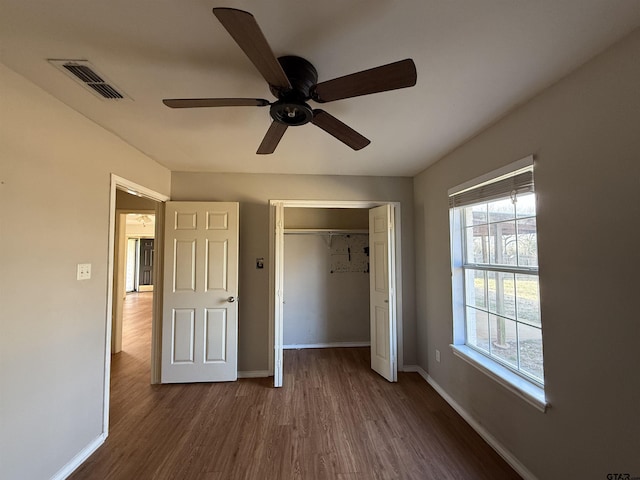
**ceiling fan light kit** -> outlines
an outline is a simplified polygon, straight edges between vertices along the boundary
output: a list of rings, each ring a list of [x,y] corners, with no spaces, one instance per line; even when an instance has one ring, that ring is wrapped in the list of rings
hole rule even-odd
[[[270,106],[270,115],[273,121],[257,151],[258,154],[272,154],[289,126],[296,126],[312,123],[355,150],[359,150],[370,144],[369,140],[324,110],[312,108],[307,102],[311,100],[322,103],[414,86],[417,78],[414,60],[407,59],[319,83],[317,71],[309,61],[297,56],[284,56],[276,58],[252,14],[234,8],[214,8],[213,13],[244,52],[268,83],[271,92],[278,100],[271,102],[265,99],[236,98],[163,99],[163,103],[170,108],[227,107],[232,106]]]

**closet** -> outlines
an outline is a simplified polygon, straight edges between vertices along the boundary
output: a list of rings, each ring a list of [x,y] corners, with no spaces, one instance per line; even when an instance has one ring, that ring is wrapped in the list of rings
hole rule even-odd
[[[370,294],[369,271],[368,209],[314,208],[286,208],[284,220],[284,275],[283,348],[313,348],[351,346],[368,346],[370,341],[369,294]]]

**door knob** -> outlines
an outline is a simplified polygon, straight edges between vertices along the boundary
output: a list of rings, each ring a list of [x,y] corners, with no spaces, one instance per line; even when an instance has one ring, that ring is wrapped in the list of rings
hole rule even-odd
[[[236,299],[234,298],[236,297],[231,296],[227,298],[227,302],[230,303],[234,303]]]

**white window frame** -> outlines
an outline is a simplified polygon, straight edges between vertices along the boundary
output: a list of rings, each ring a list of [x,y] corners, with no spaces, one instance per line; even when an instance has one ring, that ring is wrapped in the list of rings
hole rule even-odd
[[[458,357],[479,370],[540,411],[545,412],[548,405],[543,386],[516,373],[512,370],[466,344],[465,307],[464,272],[463,266],[464,256],[462,221],[459,209],[450,208],[450,235],[453,309],[453,342],[451,346],[453,353]],[[454,187],[447,192],[449,196],[495,181],[499,178],[509,176],[520,170],[533,167],[533,156],[528,156],[518,161]]]

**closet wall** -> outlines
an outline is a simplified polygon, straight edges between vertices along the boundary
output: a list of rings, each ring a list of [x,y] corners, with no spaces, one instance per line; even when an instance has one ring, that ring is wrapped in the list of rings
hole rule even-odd
[[[287,208],[285,214],[284,267],[284,348],[308,348],[325,346],[362,345],[369,343],[369,304],[368,243],[368,209],[331,209]]]

